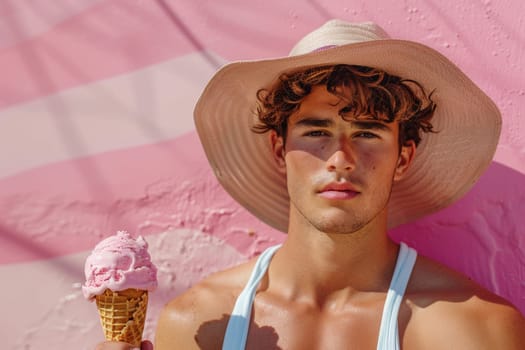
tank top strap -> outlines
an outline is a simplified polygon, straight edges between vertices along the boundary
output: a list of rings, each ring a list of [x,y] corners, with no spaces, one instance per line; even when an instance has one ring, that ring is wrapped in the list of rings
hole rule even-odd
[[[417,252],[412,248],[408,247],[405,243],[401,242],[398,256],[392,280],[388,291],[383,310],[378,341],[377,350],[400,350],[398,323],[398,319],[399,309],[405,293],[417,256]]]
[[[250,321],[253,302],[257,289],[262,278],[265,274],[268,268],[270,262],[275,252],[279,249],[281,245],[277,245],[268,248],[258,257],[250,277],[245,287],[238,297],[228,323],[222,348],[224,350],[244,350],[247,338]]]

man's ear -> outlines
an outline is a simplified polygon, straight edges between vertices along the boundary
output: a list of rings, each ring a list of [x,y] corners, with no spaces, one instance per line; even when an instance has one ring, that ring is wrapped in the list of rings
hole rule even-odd
[[[285,153],[285,148],[283,137],[277,135],[276,131],[271,130],[269,136],[272,149],[272,154],[278,168],[280,172],[284,173],[286,172]]]
[[[415,156],[416,150],[416,146],[414,140],[408,140],[405,144],[401,146],[401,150],[398,159],[394,175],[394,181],[397,181],[403,178],[412,163]]]

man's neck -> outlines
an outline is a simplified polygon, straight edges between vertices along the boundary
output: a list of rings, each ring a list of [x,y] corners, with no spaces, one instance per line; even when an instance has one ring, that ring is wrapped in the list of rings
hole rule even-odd
[[[389,239],[386,233],[386,212],[384,217],[379,217],[358,231],[345,234],[330,234],[318,231],[310,225],[299,224],[292,219],[287,239],[274,258],[270,267],[270,272],[289,298],[306,300],[311,299],[312,303],[317,303],[320,307],[331,301],[338,303],[355,295],[362,295],[362,292],[384,292],[388,289],[397,258],[398,246]]]

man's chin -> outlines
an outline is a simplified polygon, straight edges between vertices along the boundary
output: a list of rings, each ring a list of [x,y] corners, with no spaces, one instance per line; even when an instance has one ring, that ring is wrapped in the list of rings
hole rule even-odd
[[[347,235],[355,233],[363,229],[367,225],[367,221],[357,220],[348,220],[348,217],[344,220],[338,220],[334,219],[330,220],[328,218],[313,225],[318,230],[325,233],[330,234],[343,235]]]

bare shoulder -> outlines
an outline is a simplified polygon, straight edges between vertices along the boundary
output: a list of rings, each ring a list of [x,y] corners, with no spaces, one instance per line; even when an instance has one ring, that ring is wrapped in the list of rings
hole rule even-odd
[[[249,277],[253,263],[252,261],[243,264],[211,275],[168,303],[162,311],[158,321],[155,343],[155,350],[164,350],[177,348],[190,349],[216,349],[218,344],[222,343],[228,320],[237,297]]]
[[[423,257],[419,257],[407,291],[406,306],[410,314],[410,320],[406,326],[406,336],[407,348],[428,349],[500,349],[511,350],[525,349],[525,320],[522,314],[509,302],[485,289],[465,276],[429,259]]]

